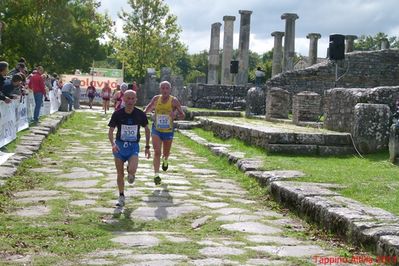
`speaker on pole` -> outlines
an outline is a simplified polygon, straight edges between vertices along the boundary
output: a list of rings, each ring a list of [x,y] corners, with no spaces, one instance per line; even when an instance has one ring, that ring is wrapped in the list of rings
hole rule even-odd
[[[328,56],[330,60],[341,60],[345,59],[345,36],[343,35],[338,34],[334,34],[329,36],[329,52]]]
[[[232,60],[230,63],[230,73],[232,74],[236,74],[238,73],[239,61],[237,60]]]

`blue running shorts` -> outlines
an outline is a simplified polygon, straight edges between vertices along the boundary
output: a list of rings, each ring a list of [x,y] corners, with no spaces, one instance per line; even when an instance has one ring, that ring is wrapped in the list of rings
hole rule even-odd
[[[115,142],[119,149],[119,151],[113,153],[114,157],[120,159],[124,162],[128,161],[132,156],[138,156],[139,152],[139,144],[135,142],[127,142],[119,140],[116,140]]]
[[[161,132],[157,130],[156,129],[154,123],[152,126],[151,134],[154,135],[158,136],[161,140],[161,141],[168,140],[173,140],[174,134],[174,130],[171,132]]]

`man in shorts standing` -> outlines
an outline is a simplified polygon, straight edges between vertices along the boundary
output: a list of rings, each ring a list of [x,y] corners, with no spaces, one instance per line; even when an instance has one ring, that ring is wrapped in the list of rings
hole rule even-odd
[[[119,191],[119,197],[116,206],[121,207],[125,206],[124,183],[124,163],[128,160],[128,183],[132,184],[135,180],[135,176],[138,165],[138,159],[140,135],[140,127],[144,127],[145,131],[146,146],[145,147],[145,156],[150,159],[150,148],[149,144],[150,138],[150,131],[148,127],[148,120],[145,113],[134,106],[137,100],[136,92],[128,89],[124,94],[125,107],[113,113],[110,121],[108,125],[109,127],[108,137],[112,147],[117,173],[117,183]],[[116,139],[114,139],[114,131],[117,127]]]
[[[145,107],[144,112],[147,113],[155,110],[155,118],[152,125],[152,129],[151,133],[154,152],[153,164],[154,170],[154,182],[157,186],[162,182],[159,174],[161,151],[162,149],[162,168],[165,172],[168,168],[168,160],[170,153],[174,133],[173,120],[177,118],[182,119],[186,116],[185,115],[177,98],[171,95],[171,84],[167,81],[162,81],[160,84],[160,94],[153,97],[149,104]]]

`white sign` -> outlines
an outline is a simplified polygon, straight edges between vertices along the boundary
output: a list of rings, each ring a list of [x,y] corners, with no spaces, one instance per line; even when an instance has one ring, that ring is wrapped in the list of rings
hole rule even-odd
[[[1,147],[13,141],[16,137],[16,130],[17,126],[16,125],[15,104],[15,100],[12,100],[12,102],[8,104],[2,101],[0,101],[0,147]]]
[[[80,80],[80,88],[85,89],[90,85],[91,81],[95,82],[94,83],[94,86],[97,90],[102,91],[100,90],[104,87],[105,83],[108,83],[112,90],[116,89],[117,85],[123,82],[122,78],[105,77],[86,75],[67,75],[63,74],[62,76],[61,74],[61,80],[62,80],[64,84],[71,81],[71,80],[75,78]]]

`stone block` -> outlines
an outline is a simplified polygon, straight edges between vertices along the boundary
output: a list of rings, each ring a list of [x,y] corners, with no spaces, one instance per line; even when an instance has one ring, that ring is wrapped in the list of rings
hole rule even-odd
[[[319,155],[327,156],[328,155],[334,155],[332,156],[339,155],[346,155],[353,154],[355,153],[355,149],[351,146],[319,146]]]
[[[360,103],[355,106],[354,113],[354,122],[352,130],[352,135],[356,146],[358,150],[362,153],[371,153],[387,148],[389,139],[390,110],[388,105],[382,104],[364,104]]]
[[[273,153],[282,153],[295,154],[310,155],[314,155],[318,154],[318,146],[316,145],[306,145],[286,144],[268,144],[266,148],[268,152]]]
[[[394,124],[390,127],[389,144],[389,159],[391,163],[398,163],[399,157],[399,127],[396,126],[396,124]]]
[[[261,170],[259,169],[263,166],[263,162],[262,160],[254,159],[240,159],[242,160],[238,160],[236,164],[239,169],[244,172],[250,171]]]
[[[318,134],[316,133],[312,134],[300,133],[296,133],[295,136],[296,139],[295,143],[300,144],[308,144],[317,145],[321,145],[325,144],[324,142],[324,138],[323,134]]]
[[[266,101],[266,120],[270,118],[288,118],[290,96],[289,92],[280,88],[272,88],[267,92]]]
[[[331,133],[325,133],[324,136],[324,141],[325,145],[329,146],[344,145],[352,145],[352,142],[351,137],[349,133],[344,133],[340,134],[340,133],[335,134]]]
[[[15,167],[10,167],[0,166],[0,179],[6,179],[12,177],[17,172],[17,168]]]
[[[253,87],[248,90],[246,100],[246,116],[260,115],[264,115],[265,113],[265,102],[266,97],[265,88],[257,87]]]

